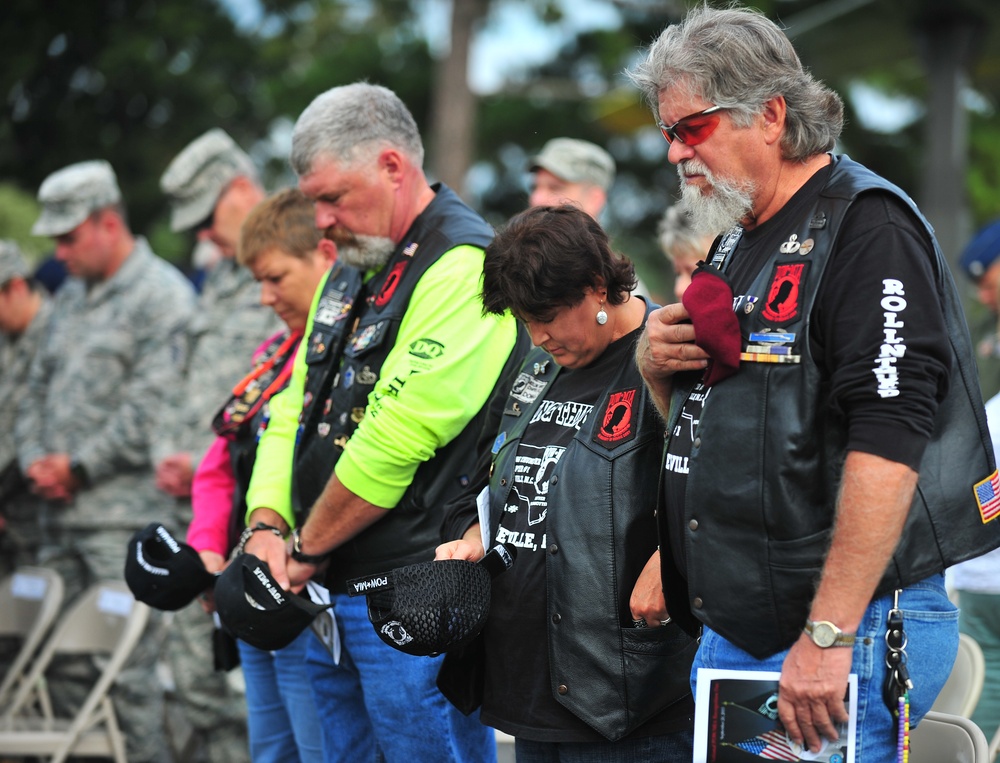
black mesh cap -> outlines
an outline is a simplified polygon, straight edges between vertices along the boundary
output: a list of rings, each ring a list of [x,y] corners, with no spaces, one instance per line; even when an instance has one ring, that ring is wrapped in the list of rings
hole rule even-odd
[[[197,551],[188,544],[178,541],[160,523],[152,523],[134,534],[129,543],[124,572],[125,580],[136,599],[160,610],[178,610],[190,603],[198,595],[213,585],[216,576],[207,571]]]
[[[268,565],[253,554],[244,553],[234,559],[216,582],[214,598],[217,612],[225,628],[234,636],[259,649],[273,651],[283,648],[289,644],[310,625],[316,615],[329,607],[314,602],[308,597],[283,590],[271,574]]]
[[[380,638],[389,645],[408,654],[423,656],[434,655],[469,642],[479,633],[485,623],[490,608],[491,574],[482,564],[453,559],[419,563],[401,567],[391,571],[348,581],[348,593],[353,596],[367,595],[369,618]]]

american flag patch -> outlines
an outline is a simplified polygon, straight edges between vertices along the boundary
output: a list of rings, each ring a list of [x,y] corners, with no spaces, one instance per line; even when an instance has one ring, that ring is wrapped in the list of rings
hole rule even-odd
[[[974,485],[974,491],[981,516],[984,524],[996,518],[1000,513],[1000,475],[996,469],[990,477]]]

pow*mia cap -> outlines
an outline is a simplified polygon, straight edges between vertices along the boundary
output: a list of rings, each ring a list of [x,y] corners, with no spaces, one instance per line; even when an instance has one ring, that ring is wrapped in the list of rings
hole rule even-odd
[[[367,595],[368,617],[381,640],[400,651],[416,656],[431,656],[468,643],[481,631],[489,614],[492,577],[508,569],[513,562],[516,551],[512,546],[497,545],[478,563],[454,559],[418,563],[398,568],[389,572],[348,580],[347,587],[350,596]]]
[[[183,231],[193,227],[211,216],[216,204],[227,185],[236,177],[247,176],[255,178],[257,174],[252,160],[225,131],[215,128],[195,139],[176,156],[165,171],[160,180],[161,189],[169,198],[171,206],[171,227],[173,231]]]
[[[224,626],[232,635],[257,648],[268,651],[275,651],[288,645],[311,624],[315,616],[329,607],[313,602],[310,598],[283,590],[270,573],[269,566],[253,554],[244,553],[236,557],[223,572],[216,583],[214,594],[216,609]]]
[[[19,246],[12,240],[0,240],[0,287],[15,278],[28,278],[32,272]]]
[[[32,228],[32,234],[40,236],[59,236],[68,233],[84,222],[91,213],[120,202],[122,197],[114,171],[108,161],[94,160],[71,165],[48,176],[39,187],[38,200],[44,209]]]
[[[968,244],[961,254],[960,261],[961,267],[973,281],[978,281],[995,261],[1000,257],[1000,219],[981,229]]]
[[[196,550],[189,545],[178,541],[160,523],[151,523],[133,535],[130,541],[125,566],[125,580],[136,599],[160,610],[177,610],[183,608],[214,583],[217,577],[208,572]]]
[[[576,183],[588,183],[599,186],[607,191],[614,181],[616,170],[615,162],[609,153],[602,148],[590,142],[568,138],[556,138],[547,142],[540,153],[531,159],[529,170],[533,172],[539,169],[544,169],[565,181]]]

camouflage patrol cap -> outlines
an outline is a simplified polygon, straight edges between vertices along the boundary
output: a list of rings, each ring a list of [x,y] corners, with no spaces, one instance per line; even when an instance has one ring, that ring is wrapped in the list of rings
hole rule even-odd
[[[44,236],[58,236],[68,233],[84,222],[91,213],[121,202],[122,198],[113,169],[107,161],[94,160],[74,164],[49,175],[40,186],[37,199],[44,207],[31,232],[35,235]]]
[[[12,240],[0,240],[0,286],[15,278],[28,278],[32,272],[17,243]]]
[[[194,140],[175,157],[163,174],[160,181],[161,190],[168,196],[171,206],[171,227],[175,232],[190,229],[210,216],[224,189],[235,177],[246,176],[256,179],[257,175],[253,162],[225,131],[216,127]]]
[[[529,169],[532,173],[542,168],[565,181],[576,183],[589,183],[600,187],[607,191],[613,183],[616,171],[616,165],[610,154],[601,147],[589,142],[570,138],[555,138],[546,143],[539,154],[532,158]]]

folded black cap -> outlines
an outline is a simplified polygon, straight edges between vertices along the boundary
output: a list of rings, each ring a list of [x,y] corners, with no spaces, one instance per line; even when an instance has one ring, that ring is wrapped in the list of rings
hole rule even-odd
[[[468,643],[481,631],[489,614],[492,577],[510,567],[516,550],[510,546],[497,545],[478,563],[454,559],[418,563],[401,567],[391,571],[348,580],[348,593],[353,596],[367,595],[368,615],[379,637],[390,646],[409,654],[423,656],[434,655]]]
[[[216,576],[207,571],[197,551],[189,545],[176,540],[162,524],[151,523],[133,535],[129,543],[124,572],[125,580],[136,599],[160,610],[180,610],[214,583]]]
[[[317,614],[328,608],[328,605],[316,604],[310,598],[283,590],[271,574],[268,565],[253,554],[244,553],[236,557],[217,580],[214,591],[215,606],[223,625],[232,635],[257,648],[268,651],[275,651],[288,645],[309,626]]]

